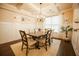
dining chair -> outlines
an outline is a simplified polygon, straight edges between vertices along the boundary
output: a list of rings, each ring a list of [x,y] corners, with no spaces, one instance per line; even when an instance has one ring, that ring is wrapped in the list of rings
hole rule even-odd
[[[53,31],[49,30],[48,30],[46,34],[43,36],[42,37],[39,42],[40,42],[42,46],[40,47],[45,47],[45,48],[47,52],[47,46],[49,45],[50,47],[51,43],[50,41],[51,37],[50,39],[51,35],[51,32]]]
[[[50,30],[48,30],[45,36],[45,48],[47,52],[47,47],[49,43],[49,47],[51,44],[50,39],[51,41],[51,35],[52,31]]]
[[[47,36],[46,38],[47,34],[44,35],[44,37],[43,35],[41,39],[40,37],[39,43],[39,47],[44,47],[47,52]]]
[[[31,47],[36,43],[36,41],[28,38],[26,33],[24,32],[26,31],[19,30],[21,37],[22,41],[22,45],[21,49],[22,51],[25,44],[26,48],[26,55],[28,55],[30,47]],[[32,49],[33,49],[34,48],[32,48]]]
[[[50,47],[51,43],[51,38],[52,30],[48,30],[47,32],[47,36],[45,37],[47,37],[47,41]]]

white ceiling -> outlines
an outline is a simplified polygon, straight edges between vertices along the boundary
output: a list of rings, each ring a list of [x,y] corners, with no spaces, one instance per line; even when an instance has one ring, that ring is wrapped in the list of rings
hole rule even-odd
[[[68,10],[66,9],[71,9],[73,4],[71,3],[42,3],[41,6],[41,12],[42,16],[43,16],[47,17],[57,15],[63,11]],[[39,15],[40,13],[40,3],[9,3],[4,5],[3,3],[2,5],[6,6],[7,5],[11,8],[12,7],[18,11],[20,11],[20,12],[29,16],[34,16],[35,17]],[[0,4],[0,5],[1,5],[2,4]]]

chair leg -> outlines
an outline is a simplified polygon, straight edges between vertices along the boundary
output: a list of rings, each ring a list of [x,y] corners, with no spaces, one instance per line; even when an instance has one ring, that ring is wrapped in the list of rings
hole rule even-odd
[[[21,50],[23,50],[23,41],[22,44]]]
[[[50,47],[51,44],[50,39],[48,41]]]
[[[28,56],[28,49],[26,49],[26,56]]]
[[[47,52],[47,40],[45,43],[45,48]]]
[[[28,48],[28,46],[25,47],[27,47],[26,50],[26,56],[28,56],[28,51],[29,53]]]

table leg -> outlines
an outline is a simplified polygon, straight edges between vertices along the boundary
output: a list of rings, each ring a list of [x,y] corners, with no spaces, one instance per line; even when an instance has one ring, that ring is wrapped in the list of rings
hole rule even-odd
[[[39,45],[39,41],[37,41],[35,45],[35,48],[40,49]]]
[[[33,38],[33,40],[36,40],[37,41],[35,45],[35,48],[40,49],[40,47],[39,47],[39,41],[38,40],[39,40],[38,38],[32,37]],[[37,40],[36,39],[37,39]]]

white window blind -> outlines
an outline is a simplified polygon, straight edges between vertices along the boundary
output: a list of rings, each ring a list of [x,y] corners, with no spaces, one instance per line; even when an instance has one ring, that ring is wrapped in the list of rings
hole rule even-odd
[[[49,28],[54,29],[55,32],[60,32],[61,31],[62,21],[63,23],[62,19],[62,15],[58,15],[60,16],[55,16],[46,18],[43,24],[43,28]]]

